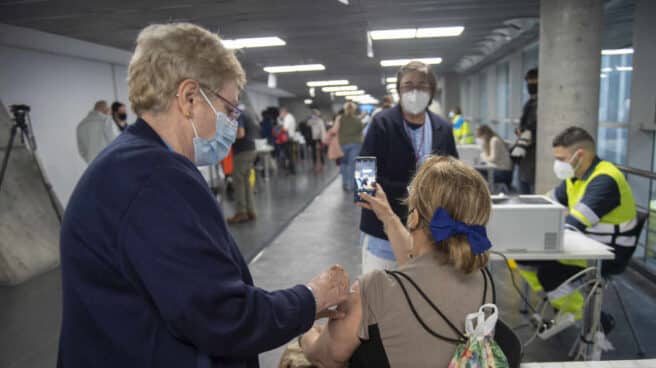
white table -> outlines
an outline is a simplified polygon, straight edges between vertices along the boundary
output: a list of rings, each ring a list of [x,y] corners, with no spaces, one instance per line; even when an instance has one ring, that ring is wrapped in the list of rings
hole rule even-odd
[[[609,246],[588,237],[581,233],[570,230],[565,230],[563,237],[563,249],[558,252],[502,252],[506,257],[521,261],[587,260],[594,261],[597,269],[596,274],[597,279],[601,279],[601,273],[602,261],[614,259],[614,254]],[[594,342],[586,346],[585,356],[586,360],[590,360],[595,349],[594,335],[600,322],[601,312],[601,307],[603,299],[603,289],[599,286],[595,291],[592,301],[586,308],[584,322],[585,340]]]
[[[501,251],[506,257],[521,261],[538,261],[561,260],[592,260],[597,261],[613,259],[614,255],[610,247],[596,240],[590,238],[581,233],[570,230],[565,230],[563,234],[563,250],[556,252],[529,252],[507,251]]]
[[[274,149],[275,148],[269,145],[265,145],[265,146],[258,147],[256,148],[256,152],[257,156],[261,157],[264,162],[264,180],[269,180],[269,174],[270,176],[269,167],[270,154]]]
[[[494,190],[494,175],[495,167],[484,162],[480,162],[476,164],[472,167],[478,170],[485,170],[487,174],[487,179],[489,190],[492,191]]]
[[[580,362],[560,362],[538,363],[525,363],[521,364],[521,368],[651,368],[656,367],[656,359],[644,359],[640,360],[632,360],[610,361]]]

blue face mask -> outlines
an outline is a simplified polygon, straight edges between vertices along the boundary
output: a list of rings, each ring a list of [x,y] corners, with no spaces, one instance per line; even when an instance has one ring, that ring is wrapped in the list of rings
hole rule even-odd
[[[214,165],[225,158],[228,154],[231,146],[236,139],[237,133],[237,122],[233,121],[224,112],[217,112],[201,88],[200,93],[216,115],[216,133],[214,137],[210,139],[206,139],[199,136],[196,128],[194,122],[190,120],[194,131],[195,136],[193,140],[195,165],[202,166]]]

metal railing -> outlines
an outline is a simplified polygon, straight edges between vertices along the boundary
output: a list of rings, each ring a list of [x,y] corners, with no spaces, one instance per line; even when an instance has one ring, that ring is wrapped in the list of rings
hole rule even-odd
[[[648,218],[643,228],[644,238],[639,239],[638,247],[643,247],[642,257],[639,253],[635,255],[631,263],[631,266],[653,282],[656,282],[656,253],[654,247],[656,244],[656,209],[652,203],[654,203],[654,181],[656,181],[656,172],[646,170],[620,165],[616,165],[626,176],[630,175],[644,179],[649,180],[647,200],[646,205],[636,204],[639,210],[643,210],[649,214]]]
[[[639,169],[621,165],[616,165],[620,170],[626,174],[634,175],[652,180],[656,180],[656,172]]]

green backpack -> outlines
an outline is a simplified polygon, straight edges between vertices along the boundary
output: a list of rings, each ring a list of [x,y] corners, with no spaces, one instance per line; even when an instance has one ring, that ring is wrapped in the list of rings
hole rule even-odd
[[[456,345],[456,349],[448,368],[509,368],[509,363],[504,353],[494,339],[492,335],[498,319],[498,307],[494,304],[485,304],[489,278],[491,285],[493,303],[496,299],[494,284],[490,273],[487,269],[483,269],[484,285],[483,302],[478,311],[467,315],[465,321],[465,330],[464,334],[450,321],[407,274],[399,271],[384,271],[394,277],[400,286],[412,312],[417,320],[426,332],[439,339]],[[413,286],[422,297],[440,316],[455,333],[459,338],[452,338],[444,336],[432,330],[418,314],[401,278],[403,278]],[[486,310],[491,310],[490,314],[486,317]]]

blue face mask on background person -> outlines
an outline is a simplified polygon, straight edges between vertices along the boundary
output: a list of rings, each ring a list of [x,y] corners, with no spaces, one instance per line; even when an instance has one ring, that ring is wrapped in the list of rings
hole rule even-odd
[[[210,139],[206,139],[199,136],[196,128],[194,122],[190,119],[195,136],[193,140],[194,150],[194,155],[195,165],[202,166],[214,165],[225,158],[228,154],[231,146],[236,139],[238,126],[236,122],[232,120],[223,112],[217,112],[201,88],[200,93],[208,104],[216,116],[216,132],[214,137]]]

